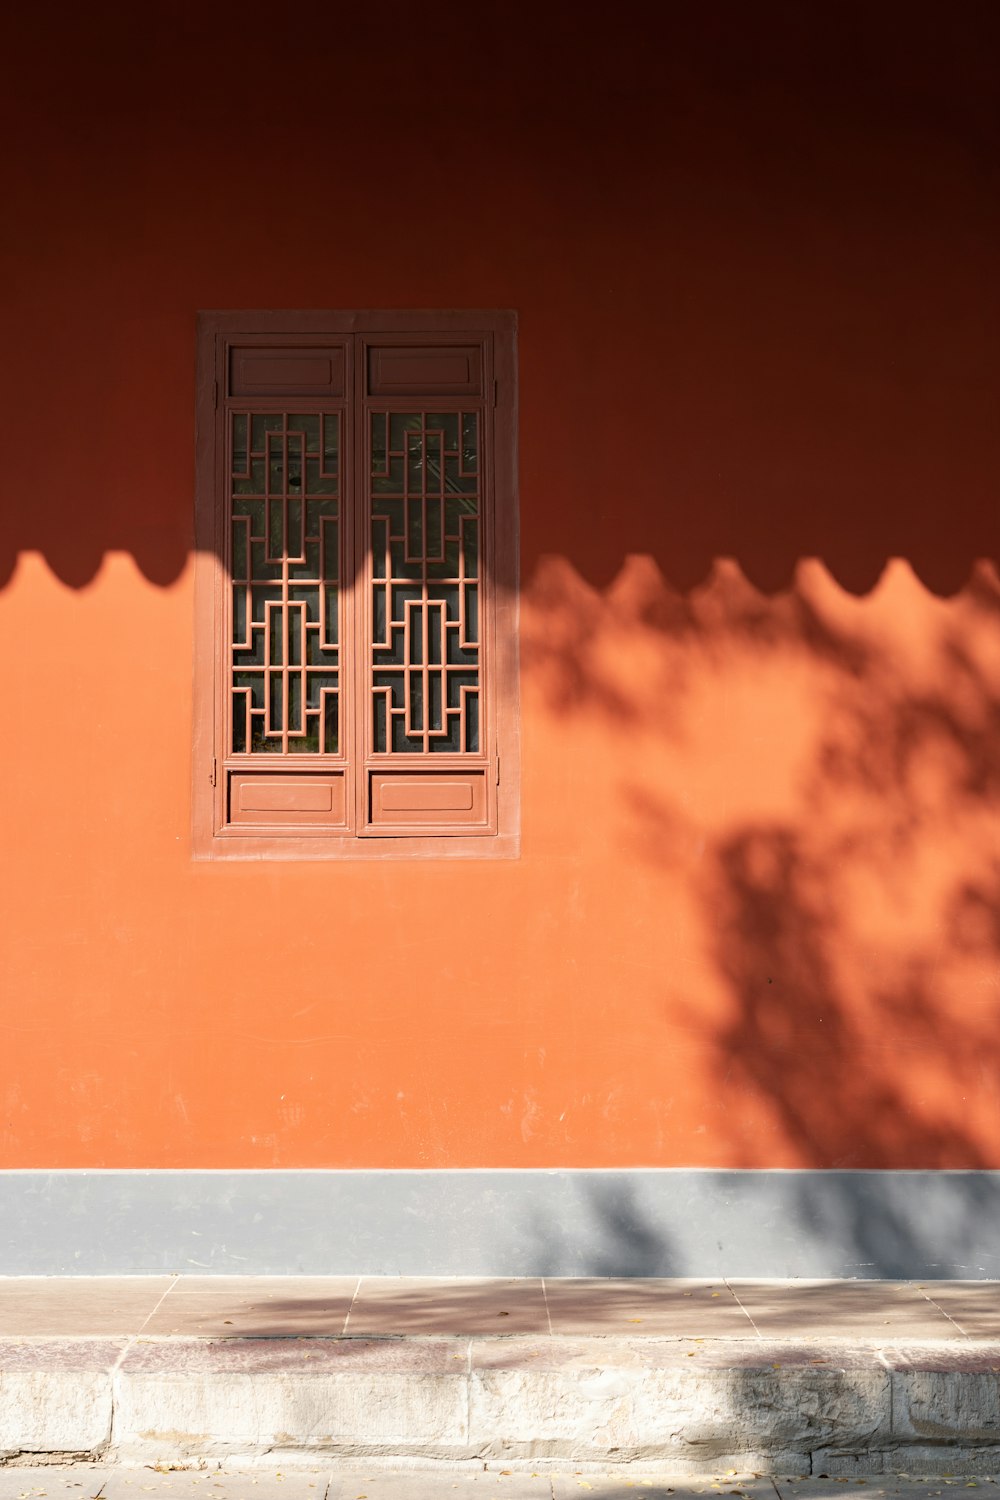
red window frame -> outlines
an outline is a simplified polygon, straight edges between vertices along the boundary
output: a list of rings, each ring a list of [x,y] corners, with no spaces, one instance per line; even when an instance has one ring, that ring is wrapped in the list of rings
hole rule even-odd
[[[514,856],[519,850],[519,707],[518,700],[515,314],[507,312],[206,312],[198,316],[193,842],[196,858],[303,859]],[[234,614],[244,563],[234,560],[234,431],[247,432],[246,471],[252,468],[251,422],[254,414],[276,423],[283,412],[339,418],[338,568],[339,738],[334,753],[287,754],[287,735],[278,754],[253,753],[234,725]],[[426,456],[431,440],[440,441],[438,468],[444,470],[444,439],[432,435],[448,421],[473,420],[479,443],[476,668],[476,728],[467,732],[465,706],[457,717],[458,750],[434,754],[426,734],[422,753],[394,751],[389,740],[396,699],[373,673],[373,601],[378,590],[371,510],[375,481],[370,439],[383,411],[388,449],[390,413],[406,413]],[[375,739],[375,698],[390,724],[383,750]],[[288,470],[284,471],[284,551],[289,552]],[[247,724],[262,722],[255,698],[243,693]],[[274,440],[300,443],[305,471],[304,440],[284,430]],[[289,601],[289,563],[281,563],[285,600]]]

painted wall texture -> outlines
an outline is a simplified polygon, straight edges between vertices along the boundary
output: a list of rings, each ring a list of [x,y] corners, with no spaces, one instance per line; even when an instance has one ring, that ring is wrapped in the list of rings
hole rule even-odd
[[[0,1164],[4,1167],[419,1167],[423,1166],[1000,1167],[1000,581],[998,577],[998,14],[989,5],[667,6],[654,25],[635,7],[389,5],[32,9],[10,22],[4,275],[3,848]],[[224,865],[192,862],[190,837],[195,315],[198,308],[511,308],[520,316],[523,854],[518,861]]]

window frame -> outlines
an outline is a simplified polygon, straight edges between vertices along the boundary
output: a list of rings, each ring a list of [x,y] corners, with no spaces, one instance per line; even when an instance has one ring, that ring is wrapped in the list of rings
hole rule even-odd
[[[199,313],[196,397],[195,602],[192,839],[194,857],[202,859],[271,860],[516,857],[519,853],[518,533],[516,427],[516,314],[503,311],[456,310],[435,312],[365,311],[216,311]],[[382,344],[446,345],[457,336],[483,344],[483,433],[488,456],[481,561],[487,743],[468,764],[484,767],[488,818],[477,830],[414,827],[384,831],[373,823],[369,809],[373,756],[363,756],[357,687],[363,671],[351,658],[351,640],[365,656],[370,605],[367,483],[364,479],[367,403],[381,405],[380,397],[367,398],[367,349]],[[224,755],[230,665],[226,625],[230,590],[228,525],[227,402],[230,347],[244,341],[305,346],[348,336],[345,395],[328,400],[293,394],[259,398],[285,404],[285,410],[343,406],[344,414],[341,506],[341,609],[350,622],[341,647],[341,670],[349,680],[347,726],[342,726],[338,760],[344,765],[348,800],[354,795],[353,827],[346,831],[318,827],[258,830],[237,827],[228,818],[228,780],[235,771]],[[260,756],[252,759],[262,772],[315,771],[331,768],[331,757],[317,764]],[[387,396],[385,404],[420,408],[424,401],[460,408],[462,396]],[[399,774],[418,771],[414,754],[398,753],[379,761]],[[233,397],[240,409],[253,409],[255,397]],[[458,758],[448,757],[434,763],[443,771]]]

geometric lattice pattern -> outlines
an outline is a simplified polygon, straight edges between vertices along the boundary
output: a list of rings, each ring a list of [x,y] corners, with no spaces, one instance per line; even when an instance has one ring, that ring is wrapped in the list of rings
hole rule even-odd
[[[339,740],[339,570],[340,434],[338,413],[232,413],[229,512],[231,532],[231,751],[236,754],[337,753]]]
[[[372,748],[375,753],[480,752],[480,482],[478,415],[474,412],[376,412],[371,413],[371,705]]]

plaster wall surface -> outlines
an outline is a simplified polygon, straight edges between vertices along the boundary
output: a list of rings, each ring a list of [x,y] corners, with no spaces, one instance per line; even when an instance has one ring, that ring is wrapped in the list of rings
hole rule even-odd
[[[628,4],[600,31],[556,7],[478,13],[446,3],[418,22],[398,4],[350,14],[307,4],[278,24],[261,7],[153,8],[127,27],[110,11],[22,11],[11,24],[7,200],[3,510],[4,772],[0,1154],[4,1168],[995,1168],[1000,1166],[1000,587],[997,576],[996,16],[973,5],[937,27],[926,7],[665,9],[656,23]],[[519,314],[523,853],[518,861],[214,865],[192,861],[190,832],[195,314],[222,308],[508,307]]]

